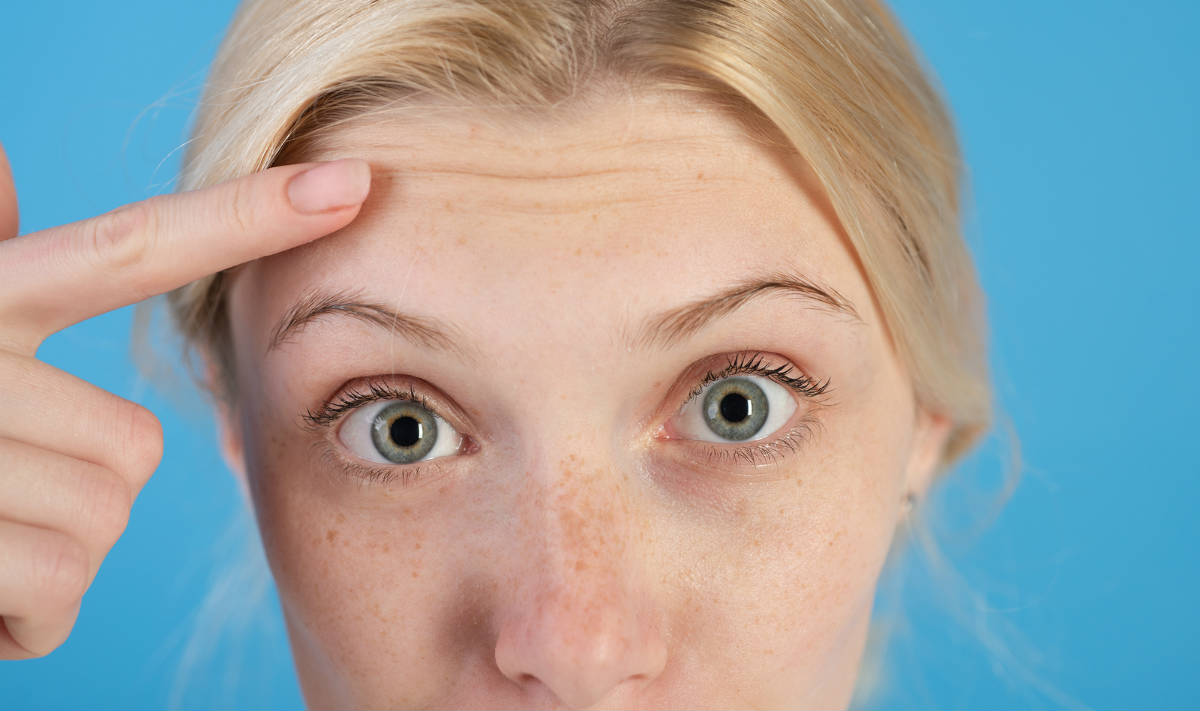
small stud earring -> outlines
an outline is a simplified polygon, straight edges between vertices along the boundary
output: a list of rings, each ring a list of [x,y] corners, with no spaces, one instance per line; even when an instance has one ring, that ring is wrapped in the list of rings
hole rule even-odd
[[[915,505],[916,499],[916,495],[912,492],[907,492],[902,499],[901,510],[903,516],[908,517],[911,513]]]

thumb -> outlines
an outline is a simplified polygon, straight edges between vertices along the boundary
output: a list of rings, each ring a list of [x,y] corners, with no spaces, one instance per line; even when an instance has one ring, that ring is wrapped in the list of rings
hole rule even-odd
[[[15,189],[10,166],[1,143],[0,145],[0,241],[16,236],[18,232],[19,223],[18,214],[18,207]]]

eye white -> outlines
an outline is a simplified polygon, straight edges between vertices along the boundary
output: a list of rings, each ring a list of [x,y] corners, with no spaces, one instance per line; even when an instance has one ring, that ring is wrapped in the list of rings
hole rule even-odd
[[[762,389],[768,404],[768,416],[757,433],[743,442],[750,442],[767,438],[776,432],[788,422],[797,408],[795,396],[788,388],[768,378],[755,375],[738,375],[733,377],[749,380]],[[736,441],[721,437],[712,430],[705,421],[703,408],[705,397],[710,389],[729,379],[722,378],[706,385],[700,393],[689,401],[675,419],[674,428],[682,435],[695,440],[720,443],[732,443]]]
[[[408,402],[399,400],[380,400],[359,407],[346,416],[338,432],[338,436],[343,445],[358,457],[374,463],[398,465],[389,460],[380,453],[373,442],[371,431],[376,416],[387,407],[398,402]],[[429,452],[418,461],[427,461],[441,457],[457,454],[462,442],[462,436],[441,417],[430,411],[437,424],[437,440]]]

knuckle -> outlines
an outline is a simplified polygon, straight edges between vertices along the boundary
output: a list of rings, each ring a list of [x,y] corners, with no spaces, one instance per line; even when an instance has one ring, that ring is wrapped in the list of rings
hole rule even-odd
[[[149,200],[122,207],[85,223],[83,246],[98,265],[117,271],[122,271],[143,262],[148,256],[153,247],[153,232],[151,226],[153,209]]]
[[[67,607],[83,597],[88,583],[89,572],[89,555],[83,545],[70,536],[54,531],[46,531],[46,535],[41,536],[35,546],[32,575],[32,588],[40,598],[58,606]]]
[[[257,211],[256,191],[254,190],[252,181],[243,179],[235,181],[232,185],[232,195],[227,204],[229,223],[239,234],[249,232],[256,223]]]
[[[0,393],[7,402],[17,402],[19,394],[29,392],[29,383],[38,383],[39,370],[35,359],[8,352],[0,351]]]
[[[124,423],[116,440],[120,448],[119,453],[123,464],[139,483],[148,479],[158,465],[162,455],[163,445],[162,427],[158,418],[146,408],[135,403],[126,401],[123,416],[118,420]]]

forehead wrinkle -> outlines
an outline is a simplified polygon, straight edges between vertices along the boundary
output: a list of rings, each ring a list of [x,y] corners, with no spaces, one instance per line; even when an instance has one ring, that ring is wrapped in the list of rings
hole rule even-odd
[[[583,178],[653,171],[644,167],[622,168],[611,168],[588,170],[578,170],[561,173],[528,174],[480,170],[458,165],[445,165],[408,168],[386,167],[378,171],[384,177],[391,180],[411,176],[439,176],[443,175],[475,177],[489,179],[498,179],[516,181],[566,181]]]
[[[500,151],[522,161],[549,157],[562,165],[564,156],[570,154],[570,163],[575,164],[588,157],[596,158],[608,153],[638,149],[639,166],[647,153],[659,151],[673,156],[722,155],[731,147],[743,151],[761,151],[768,145],[747,134],[739,124],[731,126],[717,114],[702,110],[682,110],[677,107],[664,112],[660,106],[629,116],[618,126],[577,117],[570,120],[547,118],[541,121],[524,117],[515,122],[497,125],[492,114],[458,111],[446,116],[446,121],[433,122],[429,115],[368,114],[346,121],[335,128],[312,137],[305,152],[315,159],[339,157],[346,148],[398,152],[420,161],[424,152],[446,153],[462,160],[447,161],[439,155],[439,162],[430,164],[430,170],[470,171],[473,158],[481,148]],[[690,114],[717,119],[705,122],[703,129],[681,131],[679,119]],[[507,177],[554,177],[556,170],[549,168],[545,171],[503,173]],[[408,133],[423,135],[423,142],[408,142],[400,138]],[[436,133],[429,130],[431,125],[436,125]],[[525,169],[528,163],[518,162]]]
[[[456,167],[410,168],[389,165],[375,167],[377,192],[396,189],[410,198],[414,192],[438,202],[438,211],[445,213],[468,213],[481,209],[491,214],[563,215],[584,212],[603,212],[619,206],[651,204],[661,206],[692,201],[718,186],[743,183],[738,177],[703,173],[703,179],[697,179],[696,172],[667,169],[652,165],[572,171],[548,175],[528,175],[488,172]],[[483,182],[475,186],[453,184],[458,177],[468,181],[478,178]],[[439,177],[452,181],[447,186]]]
[[[646,113],[639,112],[614,126],[585,119],[581,122],[521,121],[502,132],[488,120],[473,119],[470,113],[452,114],[431,133],[428,117],[392,117],[377,114],[349,121],[312,144],[314,160],[346,157],[348,151],[372,161],[375,186],[396,185],[406,194],[425,182],[479,178],[480,184],[461,188],[461,196],[453,195],[454,185],[440,197],[432,184],[433,198],[442,197],[443,209],[452,210],[465,199],[490,212],[510,211],[515,214],[552,215],[601,210],[614,206],[659,203],[702,194],[726,183],[754,184],[759,176],[746,170],[765,148],[759,142],[747,141],[742,128],[717,119],[698,128],[674,121],[682,114],[710,115],[709,111],[681,111],[674,106],[665,114],[656,106]],[[532,200],[517,192],[501,194],[491,187],[577,191],[577,195],[536,195]],[[405,137],[412,132],[427,139],[410,143]]]

